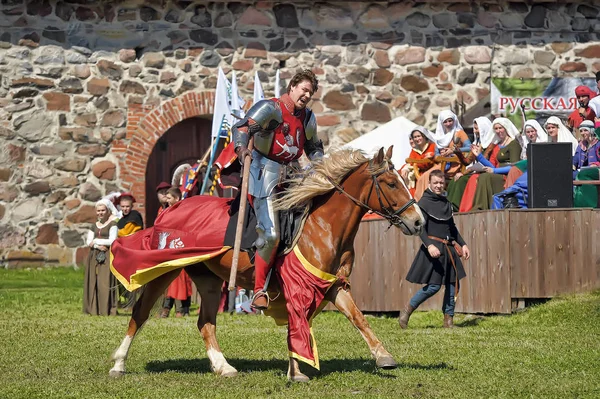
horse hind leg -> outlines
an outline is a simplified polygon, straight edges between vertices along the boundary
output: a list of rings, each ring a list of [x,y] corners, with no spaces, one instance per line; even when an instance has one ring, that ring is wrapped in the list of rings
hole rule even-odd
[[[356,305],[349,291],[342,288],[333,287],[329,291],[327,299],[331,301],[348,319],[359,331],[366,342],[373,357],[376,361],[377,367],[384,369],[393,369],[398,366],[392,355],[384,348],[382,343],[375,335],[369,324],[362,313]]]
[[[126,335],[119,346],[112,355],[111,359],[115,362],[108,374],[112,377],[119,377],[125,374],[125,365],[129,350],[135,336],[140,330],[143,325],[147,320],[156,301],[164,292],[172,281],[176,278],[180,271],[174,270],[153,280],[146,285],[142,294],[135,304],[133,310]]]
[[[201,297],[200,312],[197,325],[206,346],[207,355],[211,364],[211,368],[215,374],[225,377],[232,377],[237,376],[238,372],[235,368],[229,365],[222,352],[216,338],[216,321],[222,289],[223,280],[211,272],[201,273],[194,273],[191,269],[188,273],[194,282]]]

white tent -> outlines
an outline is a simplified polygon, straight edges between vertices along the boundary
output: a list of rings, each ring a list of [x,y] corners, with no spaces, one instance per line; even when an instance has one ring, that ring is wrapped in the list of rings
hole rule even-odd
[[[367,133],[344,145],[343,148],[350,148],[362,150],[370,156],[374,155],[383,146],[385,151],[389,146],[394,145],[393,151],[392,161],[398,170],[405,163],[405,159],[409,156],[411,149],[409,142],[409,135],[417,125],[404,117],[399,117]]]

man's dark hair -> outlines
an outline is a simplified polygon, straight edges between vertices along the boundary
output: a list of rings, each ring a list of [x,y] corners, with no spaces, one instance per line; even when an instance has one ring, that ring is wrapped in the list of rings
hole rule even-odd
[[[432,178],[435,176],[440,178],[445,179],[444,177],[444,173],[440,170],[438,169],[436,169],[432,171],[429,176],[429,182],[431,182]]]
[[[175,187],[172,187],[167,190],[167,194],[171,194],[171,196],[181,199],[182,194],[179,188]]]
[[[315,75],[311,70],[307,69],[294,75],[290,81],[287,88],[287,93],[289,94],[292,87],[296,86],[303,81],[309,81],[312,85],[313,90],[312,95],[318,91],[318,80]]]
[[[596,76],[595,78],[596,82],[600,81],[600,71],[598,71],[597,73],[596,71]]]

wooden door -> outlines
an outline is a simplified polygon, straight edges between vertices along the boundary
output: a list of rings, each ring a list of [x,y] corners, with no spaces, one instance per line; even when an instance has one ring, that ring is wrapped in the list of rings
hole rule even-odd
[[[174,172],[177,167],[185,163],[194,165],[211,146],[211,120],[197,117],[184,120],[167,130],[157,142],[148,160],[146,175],[146,226],[152,226],[156,217],[159,207],[156,188],[159,183],[163,181],[170,183]]]

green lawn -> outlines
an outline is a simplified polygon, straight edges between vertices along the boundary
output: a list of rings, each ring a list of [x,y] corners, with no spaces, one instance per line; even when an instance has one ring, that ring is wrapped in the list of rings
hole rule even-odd
[[[262,317],[220,315],[218,335],[225,355],[241,375],[232,379],[218,378],[211,373],[194,317],[179,319],[151,319],[133,344],[128,363],[128,374],[120,379],[110,379],[108,372],[112,365],[108,358],[124,336],[129,317],[92,317],[81,314],[83,272],[70,269],[0,271],[0,398],[108,398],[285,397],[347,397],[490,398],[506,397],[561,398],[600,398],[600,292],[556,299],[513,316],[483,317],[457,316],[458,329],[448,330],[440,328],[443,315],[439,312],[415,313],[408,330],[400,331],[395,318],[369,317],[370,324],[400,365],[396,370],[378,372],[359,333],[338,313],[324,313],[315,320],[314,327],[321,357],[321,373],[310,373],[314,378],[309,384],[299,385],[286,383],[287,351],[285,328],[276,327],[270,319]]]

